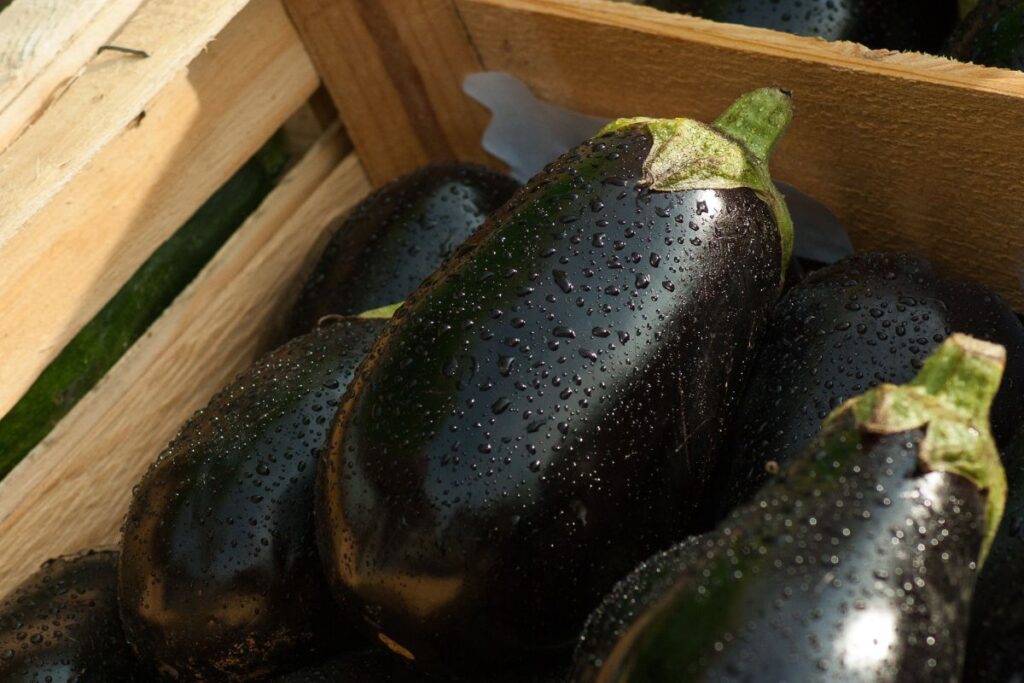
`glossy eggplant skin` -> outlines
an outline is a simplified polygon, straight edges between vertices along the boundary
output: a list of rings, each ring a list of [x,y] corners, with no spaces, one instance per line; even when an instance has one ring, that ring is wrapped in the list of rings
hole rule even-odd
[[[648,130],[636,125],[583,142],[533,179],[406,302],[372,352],[338,416],[318,478],[317,517],[321,549],[335,593],[342,603],[359,605],[369,631],[428,668],[469,670],[537,659],[568,646],[600,597],[641,558],[706,524],[699,502],[724,436],[730,410],[782,281],[782,248],[775,213],[752,189],[653,191],[641,182],[652,139]]]
[[[691,14],[718,21],[779,30],[799,35],[816,36],[830,41],[841,40],[858,42],[872,48],[908,51],[937,52],[953,31],[957,18],[957,0],[803,0],[645,0],[641,3],[669,11]]]
[[[349,629],[332,602],[316,548],[313,519],[313,488],[318,454],[323,447],[333,413],[356,368],[383,326],[385,321],[350,319],[324,325],[263,357],[220,392],[186,423],[136,488],[123,529],[119,582],[121,611],[128,639],[144,660],[151,661],[163,678],[182,681],[245,681],[293,668],[314,653],[341,645]]]
[[[978,579],[975,596],[972,603],[963,680],[967,683],[1005,683],[1016,680],[1024,680],[1024,653],[1020,645],[1024,640],[1024,426],[1013,443],[1003,454],[1009,487],[1005,513],[988,558]]]
[[[127,644],[119,620],[117,602],[117,553],[113,551],[90,551],[49,560],[34,574],[0,601],[0,683],[95,683],[143,681],[137,661]]]
[[[882,435],[865,432],[850,438],[851,426],[818,440],[778,478],[765,487],[752,502],[734,511],[717,529],[651,559],[621,583],[590,618],[578,649],[572,683],[681,683],[689,681],[956,681],[960,678],[969,607],[984,530],[985,497],[971,481],[951,472],[923,471],[918,457],[928,426],[919,429]]]
[[[427,166],[400,177],[368,196],[341,219],[321,258],[305,286],[288,326],[292,336],[306,333],[325,315],[355,315],[402,301],[411,293],[495,210],[505,203],[518,187],[518,183],[506,175],[477,165],[461,163],[441,163]]]
[[[499,672],[471,678],[433,677],[417,670],[413,664],[403,661],[380,650],[347,652],[328,661],[290,673],[266,683],[564,683],[567,673],[567,666],[561,665],[539,673]]]
[[[798,284],[807,276],[807,271],[799,259],[792,258],[788,266],[783,290],[787,290]]]
[[[751,497],[769,476],[766,468],[771,461],[780,464],[801,451],[818,432],[822,419],[845,400],[883,382],[901,384],[913,378],[928,355],[955,330],[1002,345],[1007,349],[1008,361],[1001,388],[993,404],[991,422],[996,443],[1005,447],[1024,418],[1024,326],[999,296],[981,285],[944,278],[923,258],[909,254],[871,253],[856,255],[812,273],[785,294],[769,318],[769,325],[732,429],[731,450],[737,456],[728,460],[714,490],[720,517]]]
[[[296,671],[274,679],[267,683],[423,683],[426,679],[416,673],[410,666],[380,650],[376,649],[344,653],[328,661]]]
[[[947,45],[946,53],[951,57],[960,61],[977,63],[983,65],[1024,71],[1024,0],[983,0],[960,24]]]

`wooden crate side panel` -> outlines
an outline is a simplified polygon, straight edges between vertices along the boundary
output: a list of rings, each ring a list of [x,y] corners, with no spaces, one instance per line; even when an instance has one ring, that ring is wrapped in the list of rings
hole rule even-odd
[[[328,103],[331,103],[325,91],[321,86],[311,97],[307,102],[293,113],[282,125],[282,129],[285,136],[288,152],[294,160],[302,157],[305,153],[323,134],[326,130],[338,120],[337,113],[332,104],[328,110],[319,109],[319,104],[315,104],[319,93],[325,93]],[[330,111],[334,111],[334,118],[329,118]]]
[[[0,544],[10,550],[0,554],[0,595],[4,594],[49,557],[66,552],[116,542],[133,486],[185,419],[265,350],[275,321],[297,292],[298,277],[323,246],[329,222],[367,193],[370,187],[355,157],[341,158],[348,146],[336,125],[283,181],[171,307],[61,423],[7,478],[0,482]]]
[[[0,201],[0,248],[21,229],[29,218],[43,207],[105,146],[136,118],[162,89],[193,61],[197,56],[247,4],[247,0],[155,0],[144,4],[112,40],[118,44],[146,51],[148,58],[107,51],[93,58],[78,78],[0,158],[0,186],[6,190]]]
[[[774,175],[817,197],[837,213],[860,249],[918,249],[954,273],[983,281],[1007,296],[1018,309],[1024,309],[1020,287],[1024,258],[1024,193],[1020,189],[1024,158],[1024,74],[961,64],[935,57],[871,51],[848,43],[835,44],[758,29],[721,24],[630,5],[592,0],[457,0],[457,6],[486,69],[507,71],[527,82],[540,97],[561,105],[595,115],[686,116],[710,121],[740,92],[772,83],[794,92],[797,116],[773,160]]]
[[[142,4],[142,0],[77,0],[73,2],[40,2],[36,0],[16,0],[0,13],[0,150],[4,149],[25,130],[62,88],[66,86]]]
[[[0,342],[4,350],[0,369],[0,414],[5,414],[61,349],[123,284],[160,243],[166,240],[315,90],[319,78],[278,0],[253,0],[190,65],[180,69],[144,107],[145,116],[121,128],[46,204],[29,217],[0,247]],[[135,88],[135,77],[118,82],[117,88]],[[51,163],[48,153],[39,159],[41,164]]]
[[[433,160],[460,159],[493,164],[497,163],[480,148],[479,142],[488,119],[487,111],[461,94],[462,79],[481,67],[451,0],[284,0],[344,120],[349,133],[371,180],[377,186]]]

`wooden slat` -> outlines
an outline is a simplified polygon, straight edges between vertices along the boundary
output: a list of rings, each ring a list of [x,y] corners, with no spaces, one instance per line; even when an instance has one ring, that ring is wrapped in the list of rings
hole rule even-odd
[[[488,118],[486,110],[463,96],[461,88],[463,77],[480,69],[478,60],[451,0],[284,0],[344,120],[347,129],[371,180],[377,186],[433,160],[460,159],[496,164],[478,145]]]
[[[319,88],[309,101],[294,112],[282,126],[285,135],[289,153],[295,158],[301,157],[305,152],[324,132],[328,128],[338,120],[336,109],[333,118],[329,118],[329,112],[333,110],[333,105],[323,89]],[[314,104],[318,93],[324,93],[329,108],[321,109],[318,104]]]
[[[312,111],[316,118],[323,126],[327,126],[331,124],[339,118],[338,111],[326,87],[321,85],[308,101],[308,108]]]
[[[0,415],[6,412],[75,333],[89,320],[154,250],[182,224],[315,90],[319,78],[278,0],[253,0],[206,49],[202,40],[194,39],[190,66],[181,56],[156,73],[140,68],[155,59],[102,55],[60,100],[0,158],[0,176],[6,190],[0,199],[0,374]],[[153,0],[131,20],[117,41],[168,53],[178,51],[162,40],[131,38],[158,20],[182,23],[198,17],[181,3]],[[91,139],[96,149],[62,150],[69,137]],[[154,90],[149,78],[163,80],[158,93],[148,99],[129,95],[133,89]],[[80,102],[89,92],[98,98],[95,106]],[[53,193],[48,202],[39,205],[36,193]],[[69,176],[67,166],[81,164],[78,173]],[[44,144],[39,135],[54,135]],[[26,161],[36,154],[36,166]],[[72,100],[81,106],[69,110]],[[108,131],[116,135],[102,141]]]
[[[919,249],[952,271],[992,285],[1024,310],[1020,285],[1024,254],[1024,154],[1024,74],[962,64],[924,55],[897,54],[669,14],[634,5],[593,0],[455,0],[484,68],[509,72],[528,83],[544,99],[583,112],[603,116],[644,115],[713,118],[740,92],[772,83],[793,91],[797,117],[772,162],[775,175],[824,201],[848,227],[859,249]]]
[[[0,186],[6,189],[0,201],[0,245],[4,244],[23,227],[28,217],[39,211],[107,144],[137,117],[157,94],[187,66],[246,4],[246,0],[153,0],[142,7],[112,40],[120,45],[146,51],[150,57],[144,58],[113,52],[106,52],[94,58],[66,92],[48,108],[43,117],[6,150],[0,165]]]
[[[0,149],[6,148],[45,107],[54,95],[83,68],[96,53],[138,8],[143,0],[84,0],[66,1],[16,0],[0,13]]]
[[[266,347],[266,339],[276,333],[268,323],[292,301],[298,282],[296,276],[323,244],[329,222],[370,190],[356,158],[340,159],[346,145],[336,126],[288,176],[191,285],[94,390],[83,399],[44,442],[0,484],[0,580],[0,596],[8,591],[44,560],[59,553],[115,542],[132,487],[181,423]]]

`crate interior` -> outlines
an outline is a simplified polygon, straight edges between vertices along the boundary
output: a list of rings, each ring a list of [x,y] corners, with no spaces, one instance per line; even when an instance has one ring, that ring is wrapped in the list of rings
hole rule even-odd
[[[793,91],[797,116],[773,159],[774,174],[825,203],[847,227],[859,249],[918,249],[952,272],[982,280],[1022,308],[1021,265],[1024,261],[1024,198],[1015,189],[1022,161],[1005,150],[1016,149],[1024,137],[1024,75],[926,55],[888,52],[660,12],[650,8],[601,0],[458,0],[428,3],[432,11],[413,16],[389,2],[373,13],[361,11],[362,3],[334,3],[328,7],[288,0],[312,56],[343,113],[350,134],[371,179],[377,184],[428,159],[446,156],[475,159],[486,114],[459,91],[464,75],[483,69],[512,73],[545,100],[584,113],[608,117],[641,115],[711,119],[739,93],[768,84]]]
[[[16,188],[0,212],[0,298],[3,311],[0,413],[6,413],[39,374],[152,253],[277,130],[307,109],[304,139],[294,136],[293,163],[277,187],[169,308],[38,446],[0,484],[0,536],[14,551],[0,554],[0,594],[8,590],[48,557],[76,549],[114,543],[132,486],[182,422],[272,343],[278,318],[294,294],[299,274],[322,244],[329,222],[370,189],[339,122],[330,123],[331,107],[317,91],[320,81],[282,5],[275,0],[198,3],[182,13],[181,3],[154,1],[130,14],[122,26],[94,34],[79,75],[63,86],[1,152],[8,187]],[[107,50],[95,54],[103,43],[163,54],[163,60]],[[9,14],[0,12],[0,33]]]
[[[146,335],[0,486],[0,537],[12,551],[0,555],[0,594],[53,554],[115,541],[131,487],[185,417],[265,347],[273,321],[293,293],[295,279],[321,244],[328,222],[375,186],[429,161],[454,158],[496,164],[479,144],[489,113],[462,93],[462,78],[479,70],[509,71],[547,101],[588,114],[713,117],[740,92],[771,83],[793,91],[798,115],[773,163],[774,174],[826,203],[849,229],[858,248],[919,249],[951,271],[987,282],[1022,310],[1020,279],[1024,255],[1024,197],[1016,188],[1024,158],[1013,153],[1024,135],[1024,75],[920,55],[890,53],[675,15],[608,0],[342,0],[201,0],[184,10],[171,0],[96,3],[84,24],[90,45],[75,44],[81,66],[14,126],[6,147],[0,173],[12,191],[0,207],[0,340],[0,413],[6,411],[47,363],[156,247],[292,114],[312,97],[316,110],[326,111],[313,95],[322,81],[341,114],[342,124],[328,125],[271,195]],[[104,43],[145,51],[148,57],[95,49]]]

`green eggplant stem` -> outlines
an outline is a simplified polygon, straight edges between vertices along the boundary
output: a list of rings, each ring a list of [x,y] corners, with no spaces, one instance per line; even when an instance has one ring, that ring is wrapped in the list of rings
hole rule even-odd
[[[1006,359],[1006,352],[1004,347],[962,334],[954,334],[926,360],[922,369],[912,381],[909,386],[920,387],[972,423],[988,424],[990,405],[998,391]]]
[[[365,319],[390,319],[403,303],[402,302],[392,304],[362,312],[355,316],[356,318]]]
[[[851,410],[860,428],[874,434],[891,434],[920,429],[927,430],[919,455],[922,471],[940,471],[964,477],[986,495],[985,533],[979,560],[984,562],[1001,520],[1006,500],[1007,482],[998,451],[990,432],[989,415],[991,404],[999,388],[1006,359],[1006,351],[1002,346],[973,338],[963,334],[952,334],[925,362],[917,376],[908,385],[898,386],[884,384],[843,404],[827,418],[826,425],[840,419]]]
[[[779,283],[783,282],[793,247],[793,223],[784,199],[772,181],[768,169],[768,157],[794,115],[790,94],[777,88],[762,88],[743,95],[711,126],[685,118],[665,119],[638,117],[617,119],[604,127],[598,135],[606,135],[637,126],[646,128],[652,139],[651,150],[644,164],[645,183],[653,190],[671,192],[743,188],[748,188],[759,194],[771,207],[779,229],[782,251]]]
[[[767,160],[793,117],[792,97],[789,93],[778,88],[770,87],[752,91],[741,96],[714,122],[713,127],[740,142],[760,161]]]

